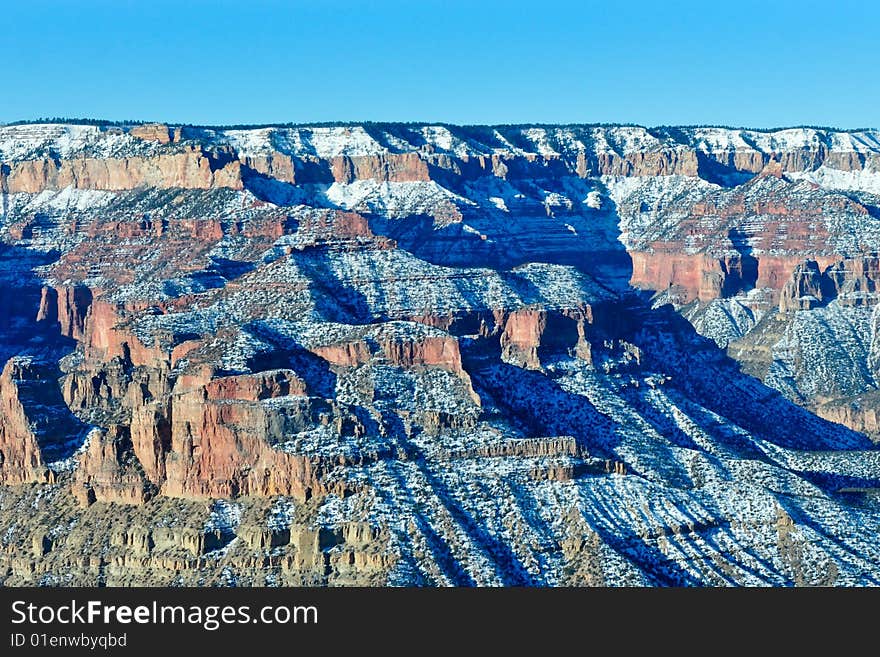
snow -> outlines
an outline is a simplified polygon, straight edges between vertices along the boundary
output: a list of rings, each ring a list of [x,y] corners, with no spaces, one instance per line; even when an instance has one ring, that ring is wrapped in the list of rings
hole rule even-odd
[[[95,126],[48,124],[28,124],[13,126],[0,126],[0,161],[16,161],[56,157],[68,159],[78,156],[85,156],[99,158],[110,158],[154,154],[162,150],[162,146],[156,142],[141,140],[119,130],[110,130]]]
[[[616,206],[619,218],[620,240],[628,249],[643,249],[659,235],[673,231],[687,214],[687,209],[707,195],[723,189],[717,185],[699,178],[671,175],[654,177],[644,176],[640,177],[602,176],[599,181],[606,187],[608,196]],[[691,239],[685,246],[685,251],[691,253],[699,251],[703,245]]]
[[[22,207],[22,211],[56,210],[65,211],[85,211],[94,210],[106,206],[116,198],[117,194],[113,191],[101,190],[80,190],[70,185],[60,190],[44,190],[34,195],[23,195],[23,199],[27,199]],[[15,203],[14,197],[11,203]]]
[[[874,130],[869,131],[843,132],[830,132],[831,144],[831,152],[837,152],[875,153],[880,152],[880,132]]]
[[[543,128],[532,128],[521,131],[524,136],[535,145],[535,150],[541,155],[547,157],[560,155],[550,144],[548,138],[547,130]]]
[[[461,156],[486,155],[506,153],[512,155],[535,154],[552,159],[566,154],[571,157],[587,149],[585,141],[590,143],[594,153],[626,155],[639,152],[655,152],[663,150],[680,150],[691,145],[706,153],[724,153],[732,151],[773,153],[783,151],[816,150],[823,146],[832,152],[880,153],[880,139],[875,131],[852,132],[819,131],[805,127],[768,132],[720,128],[682,128],[677,131],[686,136],[689,143],[683,144],[666,137],[653,136],[646,128],[634,126],[614,126],[587,128],[523,128],[505,132],[497,129],[491,133],[500,147],[490,147],[458,134],[458,129],[434,124],[413,128],[435,151]],[[417,150],[415,140],[409,141],[397,134],[382,132],[383,145],[359,126],[340,126],[336,127],[268,128],[224,131],[220,134],[244,156],[263,155],[276,151],[299,157],[308,155],[326,157],[375,155],[389,152],[389,145],[396,153]]]
[[[672,336],[652,327],[653,314],[630,336],[644,354],[622,348],[606,315],[585,330],[594,347],[591,363],[571,356],[565,349],[541,359],[541,371],[528,371],[491,355],[467,352],[476,335],[456,338],[442,329],[411,321],[427,312],[449,317],[529,308],[574,309],[619,298],[570,263],[620,231],[625,244],[640,246],[675,230],[693,201],[708,198],[722,205],[733,196],[726,188],[691,176],[503,179],[488,174],[447,189],[434,181],[403,183],[371,181],[298,186],[293,194],[260,201],[260,190],[181,192],[174,208],[154,190],[127,194],[68,189],[5,196],[4,230],[21,215],[45,213],[40,237],[25,244],[67,251],[76,238],[63,235],[73,213],[97,213],[112,218],[149,212],[172,217],[218,217],[241,228],[212,244],[208,255],[254,264],[249,273],[207,280],[200,272],[171,271],[163,281],[149,275],[108,291],[111,300],[164,299],[195,293],[163,314],[132,310],[125,318],[145,345],[169,347],[186,334],[199,334],[218,373],[250,371],[256,354],[283,348],[295,353],[359,341],[366,345],[366,362],[346,368],[309,356],[327,387],[309,385],[309,393],[249,402],[268,417],[300,417],[271,436],[273,450],[310,457],[353,485],[348,496],[331,495],[302,504],[281,496],[260,508],[267,528],[281,531],[308,510],[312,525],[338,529],[348,522],[366,522],[388,536],[387,550],[398,557],[390,582],[404,584],[562,584],[577,566],[589,563],[601,584],[822,584],[832,563],[842,584],[877,583],[879,517],[869,498],[851,506],[837,496],[836,482],[880,480],[880,451],[842,449],[862,440],[782,402],[756,380],[717,369],[706,344],[696,343],[680,364]],[[279,152],[298,157],[339,157],[419,150],[405,138],[419,133],[432,151],[453,154],[532,153],[573,162],[579,152],[630,154],[692,147],[638,128],[502,128],[480,132],[433,125],[390,132],[342,127],[270,128],[219,132],[243,157]],[[795,314],[773,347],[768,382],[790,396],[861,393],[878,388],[880,307],[832,304]],[[837,250],[880,243],[877,219],[833,206],[840,198],[809,186],[877,193],[874,170],[846,174],[825,167],[784,180],[756,180],[749,201],[780,192],[822,203],[822,220],[838,237]],[[681,129],[704,151],[824,148],[877,152],[875,132],[847,134],[800,129],[765,133],[716,129]],[[51,147],[63,156],[159,148],[93,128],[40,127],[0,129],[0,153],[5,159],[26,158]],[[771,309],[765,289],[684,309],[698,330],[722,347],[751,333]],[[458,339],[468,374],[437,366],[398,366],[385,357],[381,344],[430,338]],[[395,229],[396,249],[374,237],[341,238],[333,233],[330,208],[361,210],[379,235],[384,221]],[[230,536],[238,528],[248,502],[212,500],[203,530]],[[277,238],[252,237],[250,220],[276,211],[300,226]],[[539,456],[504,456],[505,449],[550,441],[572,442],[579,451]],[[506,269],[491,268],[481,250],[490,240],[528,255]],[[780,447],[778,437],[789,427],[801,428],[803,445],[833,443],[833,452]],[[459,225],[420,227],[420,216],[453,207],[463,214]],[[362,421],[355,430],[313,420],[319,414]],[[772,414],[774,422],[755,428],[736,411]],[[724,380],[707,382],[689,375],[705,365],[707,373],[725,372]],[[233,539],[210,555],[213,560],[244,547]],[[608,474],[601,466],[606,458],[625,465],[626,474]],[[701,227],[725,231],[724,217],[706,217]],[[31,512],[46,508],[48,493],[33,493]],[[448,266],[451,245],[461,249],[462,266]],[[764,217],[749,216],[745,227],[759,234]],[[60,536],[68,524],[52,518],[44,524]],[[853,290],[843,300],[872,302],[872,296]],[[795,559],[779,548],[784,536],[800,555]],[[694,237],[685,248],[696,253],[707,246]],[[231,567],[221,574],[226,584],[239,581]],[[790,529],[779,529],[786,516],[797,517]],[[5,526],[0,536],[12,538],[17,530]],[[444,421],[424,427],[429,414]],[[73,468],[75,458],[51,467]]]
[[[543,194],[543,202],[548,209],[561,209],[566,211],[570,211],[573,205],[572,201],[566,196],[557,192],[549,192],[545,191]]]
[[[589,192],[583,203],[589,207],[595,209],[601,209],[602,205],[602,200],[601,195],[598,191],[594,190]]]
[[[650,134],[647,129],[640,127],[613,126],[593,129],[592,136],[597,154],[610,154],[627,155],[637,152],[651,152],[661,150],[669,145],[663,143],[656,137]]]
[[[241,505],[222,499],[217,499],[212,504],[209,516],[205,522],[204,531],[207,532],[234,533],[235,528],[239,525],[241,518]]]
[[[421,133],[427,143],[443,152],[451,153],[458,156],[469,155],[473,153],[471,147],[463,140],[455,136],[448,128],[441,126],[426,126],[421,129]]]
[[[265,155],[273,152],[276,148],[272,141],[272,137],[278,131],[273,128],[261,128],[263,129],[245,130],[228,130],[223,133],[229,140],[231,144],[242,157]]]
[[[242,156],[265,155],[275,151],[298,157],[307,156],[316,156],[321,158],[350,157],[375,155],[387,152],[387,148],[383,147],[360,126],[333,126],[335,127],[267,128],[247,130],[227,130],[222,133]]]
[[[73,436],[69,442],[77,446],[71,455],[64,459],[51,462],[46,464],[49,469],[56,473],[67,472],[72,472],[78,464],[79,459],[88,449],[93,440],[100,440],[103,434],[103,430],[97,427],[92,427],[86,430],[84,439],[82,436]]]
[[[726,348],[729,343],[746,335],[762,319],[763,313],[751,307],[744,296],[715,299],[698,308],[697,312],[685,314],[699,333],[714,340],[720,348]]]
[[[281,530],[289,528],[293,519],[296,506],[295,502],[289,497],[279,496],[273,503],[268,513],[267,520],[267,525],[270,530]]]
[[[818,397],[854,395],[866,389],[876,387],[878,382],[867,366],[873,335],[872,318],[873,310],[865,307],[846,307],[833,300],[828,306],[798,312],[787,326],[784,335],[773,347],[773,360],[766,378],[768,384],[793,397]]]
[[[880,195],[880,171],[870,168],[851,171],[844,171],[823,165],[813,171],[793,172],[788,172],[789,177],[796,180],[805,180],[830,190],[861,191]]]
[[[809,128],[795,128],[772,132],[762,132],[743,130],[728,130],[716,128],[695,129],[693,135],[702,149],[708,152],[722,152],[734,150],[743,151],[758,151],[766,153],[785,151],[796,151],[808,149],[818,149],[822,143],[825,135]]]
[[[383,182],[371,180],[356,180],[350,184],[335,182],[323,192],[330,204],[349,210],[385,214],[390,217],[398,217],[422,214],[432,214],[441,208],[447,207],[451,204],[474,205],[473,201],[453,193],[434,181],[420,182]]]
[[[684,137],[686,144],[639,126],[565,127],[554,128],[532,127],[495,129],[491,135],[500,147],[483,144],[462,134],[460,128],[435,125],[425,125],[395,132],[381,131],[381,143],[363,126],[281,127],[204,131],[204,139],[215,144],[231,144],[242,157],[260,156],[278,152],[297,157],[315,156],[323,158],[370,156],[391,152],[417,151],[416,139],[406,140],[406,131],[413,131],[435,150],[460,157],[504,153],[512,155],[535,154],[548,158],[563,156],[571,157],[590,148],[596,154],[616,154],[624,156],[639,152],[654,152],[692,147],[713,154],[734,151],[771,153],[824,148],[831,152],[879,153],[880,141],[877,131],[844,132],[797,128],[769,132],[721,128],[678,128],[675,133]],[[0,160],[13,161],[45,157],[50,153],[65,159],[84,154],[95,157],[123,157],[135,154],[148,154],[178,148],[174,143],[164,145],[131,137],[125,130],[92,126],[49,124],[30,124],[14,126],[0,126]]]
[[[504,212],[509,212],[504,198],[495,196],[490,196],[489,200],[495,207]]]

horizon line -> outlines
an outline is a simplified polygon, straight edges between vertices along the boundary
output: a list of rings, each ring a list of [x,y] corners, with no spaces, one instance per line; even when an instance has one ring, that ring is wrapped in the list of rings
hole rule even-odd
[[[808,129],[846,133],[877,131],[875,127],[842,128],[834,126],[807,124],[802,124],[768,127],[750,127],[708,123],[702,124],[659,124],[653,126],[631,122],[545,122],[523,123],[458,123],[439,121],[395,121],[373,120],[356,121],[350,120],[306,122],[287,122],[220,124],[194,123],[131,119],[118,120],[75,117],[40,117],[35,119],[24,119],[7,122],[0,122],[0,127],[13,127],[23,125],[84,125],[100,127],[121,127],[147,125],[161,125],[211,130],[250,130],[271,128],[349,127],[390,125],[407,127],[414,126],[435,126],[459,128],[511,128],[634,127],[649,130],[715,128],[729,130],[739,130],[766,133],[797,129]]]

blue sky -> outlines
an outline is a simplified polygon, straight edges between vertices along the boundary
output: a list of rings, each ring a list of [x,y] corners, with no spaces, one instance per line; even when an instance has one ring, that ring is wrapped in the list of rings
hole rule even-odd
[[[206,124],[380,120],[442,121],[451,123],[628,122],[648,125],[709,123],[767,127],[798,124],[880,127],[880,45],[880,2],[713,1],[668,3],[616,0],[602,2],[437,0],[384,1],[330,0],[318,2],[242,1],[8,0],[3,4],[2,91],[0,95],[0,122],[49,116],[158,120]]]

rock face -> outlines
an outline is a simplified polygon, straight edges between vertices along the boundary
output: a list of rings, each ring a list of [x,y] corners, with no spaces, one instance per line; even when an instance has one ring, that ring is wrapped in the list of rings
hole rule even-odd
[[[645,214],[652,219],[643,232],[630,231],[627,241],[634,261],[633,285],[654,290],[673,289],[676,299],[684,304],[697,299],[703,302],[756,289],[765,289],[776,298],[797,267],[807,259],[815,260],[824,267],[848,255],[855,255],[873,247],[867,243],[839,244],[843,236],[837,232],[832,216],[856,226],[872,221],[867,207],[846,197],[813,187],[804,182],[796,183],[765,173],[735,188],[707,188],[704,195],[692,194],[696,202],[678,201],[644,213],[631,206],[638,201],[638,195],[625,197],[623,214],[645,223]]]
[[[142,139],[151,141],[155,141],[161,144],[166,144],[173,140],[178,140],[180,135],[180,130],[171,131],[167,125],[161,124],[145,124],[132,127],[129,131],[129,135]]]
[[[880,262],[876,256],[855,258],[847,258],[834,263],[821,270],[817,262],[813,260],[806,260],[803,264],[796,266],[789,280],[783,288],[779,305],[780,311],[795,310],[808,310],[835,300],[842,306],[874,305],[877,282],[880,275]]]
[[[503,361],[530,369],[541,369],[541,357],[552,359],[561,352],[579,356],[589,363],[591,350],[586,334],[592,321],[591,308],[587,307],[584,311],[573,308],[564,313],[542,310],[521,309],[510,313],[503,325],[500,341]]]
[[[153,124],[133,126],[28,125],[0,127],[0,582],[5,584],[268,585],[862,584],[880,581],[874,489],[880,488],[876,391],[880,389],[880,314],[876,286],[880,272],[880,141],[877,134],[800,129],[771,132],[694,128],[371,125],[227,130]]]
[[[81,441],[86,429],[69,411],[65,405],[58,388],[57,369],[48,364],[36,362],[27,357],[13,357],[6,363],[0,376],[0,403],[2,407],[0,426],[0,478],[6,484],[45,482],[55,480],[55,472],[47,467],[47,463],[66,458],[71,451],[71,445]]]
[[[4,484],[28,483],[46,481],[49,475],[43,459],[36,435],[32,428],[22,400],[22,388],[25,384],[25,377],[30,373],[28,363],[10,359],[6,364],[0,377],[0,402],[3,420],[0,424],[0,475]]]
[[[214,160],[207,154],[198,149],[190,149],[177,153],[163,154],[150,159],[138,157],[113,159],[84,158],[58,161],[51,159],[17,162],[9,166],[9,172],[3,181],[9,193],[37,193],[45,189],[59,190],[68,187],[86,190],[129,190],[141,187],[206,189],[216,187],[242,188],[240,163],[234,162],[218,167]]]
[[[428,162],[416,153],[403,153],[401,154],[382,154],[356,157],[344,156],[332,158],[330,165],[334,181],[347,184],[351,183],[357,180],[373,180],[385,182],[413,182],[430,180],[429,167]]]
[[[826,406],[820,406],[815,410],[819,416],[852,428],[873,437],[880,436],[880,410],[878,410],[878,401],[876,392],[870,392],[848,402],[842,401],[831,402]]]
[[[72,484],[72,491],[82,505],[90,505],[98,500],[126,504],[143,504],[154,494],[154,490],[145,477],[140,463],[133,455],[128,428],[117,426],[112,426],[102,435],[92,434],[87,439],[86,448],[78,459],[78,466],[74,473]]]

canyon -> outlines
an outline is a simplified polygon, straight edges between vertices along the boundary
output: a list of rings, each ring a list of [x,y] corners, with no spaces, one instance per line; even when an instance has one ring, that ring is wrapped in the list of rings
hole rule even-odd
[[[572,126],[466,126],[378,123],[305,126],[213,127],[73,123],[0,125],[0,583],[7,585],[533,585],[850,585],[879,583],[880,463],[880,132],[811,128],[760,130],[706,127]]]

